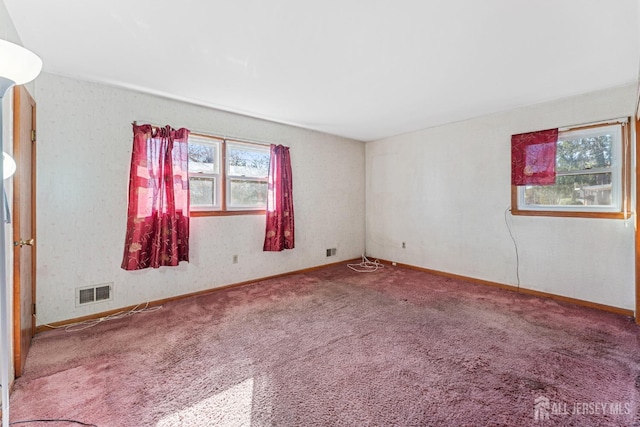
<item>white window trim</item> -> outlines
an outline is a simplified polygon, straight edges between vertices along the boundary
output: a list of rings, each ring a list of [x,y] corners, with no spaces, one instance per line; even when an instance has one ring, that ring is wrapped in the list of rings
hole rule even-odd
[[[251,181],[268,183],[268,175],[263,177],[250,177],[242,175],[234,175],[230,174],[229,157],[225,151],[225,169],[226,175],[225,179],[226,189],[226,205],[227,211],[249,211],[253,210],[258,211],[264,211],[267,206],[260,206],[232,205],[231,202],[231,181],[236,180]],[[225,148],[228,153],[229,148],[238,147],[243,148],[243,150],[269,154],[269,146],[255,143],[248,143],[232,140],[225,140]]]
[[[195,216],[216,216],[252,214],[259,214],[265,212],[267,206],[231,206],[231,192],[230,185],[232,180],[239,179],[247,181],[268,182],[268,176],[264,177],[250,177],[228,174],[229,166],[228,151],[229,147],[240,147],[244,150],[270,154],[270,144],[238,139],[228,139],[224,137],[202,133],[190,133],[189,140],[195,144],[212,145],[216,146],[217,153],[219,161],[218,168],[218,173],[214,174],[206,172],[189,172],[189,178],[214,178],[216,187],[216,205],[194,205],[190,204],[190,212]]]
[[[222,173],[221,169],[222,165],[221,153],[222,149],[222,140],[218,138],[199,135],[189,135],[189,143],[194,142],[192,143],[203,145],[210,145],[215,147],[216,153],[216,157],[219,161],[217,173],[195,172],[188,171],[189,179],[194,178],[212,178],[215,180],[216,194],[216,199],[213,205],[194,205],[190,204],[190,211],[217,211],[221,209],[221,194],[222,185],[221,183]]]

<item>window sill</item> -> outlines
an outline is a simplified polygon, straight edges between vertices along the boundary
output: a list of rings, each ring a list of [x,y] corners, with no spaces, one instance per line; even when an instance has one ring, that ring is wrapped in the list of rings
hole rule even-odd
[[[266,210],[262,209],[263,210],[238,210],[216,211],[191,211],[190,214],[191,217],[196,217],[219,216],[227,216],[250,215],[266,215]]]
[[[530,210],[521,210],[513,208],[511,210],[511,214],[515,216],[531,216],[554,217],[590,218],[611,219],[622,219],[622,220],[630,218],[633,214],[632,212],[590,212],[568,211],[552,211]]]

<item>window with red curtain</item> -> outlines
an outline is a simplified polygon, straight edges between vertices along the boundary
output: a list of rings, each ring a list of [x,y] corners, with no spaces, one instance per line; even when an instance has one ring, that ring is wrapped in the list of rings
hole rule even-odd
[[[555,183],[556,175],[556,155],[558,136],[558,128],[534,132],[512,135],[511,141],[512,163],[512,185],[518,186],[523,185],[551,185]]]
[[[129,197],[127,227],[122,269],[135,270],[165,266],[177,266],[180,261],[189,261],[189,191],[188,168],[188,142],[189,130],[183,128],[176,130],[169,126],[161,127],[154,127],[148,124],[138,125],[133,123],[133,145],[129,186]]]
[[[270,145],[270,152],[266,221],[266,231],[263,251],[280,251],[294,248],[294,225],[293,188],[289,149],[281,145]]]

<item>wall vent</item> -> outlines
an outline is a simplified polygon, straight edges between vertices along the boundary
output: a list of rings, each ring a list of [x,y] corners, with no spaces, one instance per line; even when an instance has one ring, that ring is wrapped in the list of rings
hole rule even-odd
[[[112,300],[113,283],[107,283],[86,287],[76,288],[76,306],[95,303],[108,301]]]
[[[335,248],[329,248],[327,249],[326,250],[326,257],[335,256],[337,252],[337,249]]]

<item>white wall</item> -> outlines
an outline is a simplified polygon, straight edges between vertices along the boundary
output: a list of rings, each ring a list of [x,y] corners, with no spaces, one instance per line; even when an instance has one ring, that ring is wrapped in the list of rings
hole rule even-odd
[[[510,208],[510,135],[519,133],[634,115],[636,84],[469,120],[372,142],[366,144],[366,253],[376,257],[436,270],[506,284],[516,285],[516,256],[505,222],[505,209]],[[520,252],[520,283],[522,287],[627,309],[634,309],[634,221],[596,219],[509,217]],[[400,246],[404,240],[406,249]]]
[[[38,324],[59,321],[135,304],[358,257],[364,252],[364,143],[284,125],[245,117],[104,85],[44,73],[37,80],[37,114],[38,136],[37,159],[37,300]],[[262,253],[264,234],[264,216],[199,217],[191,219],[190,263],[174,268],[149,269],[137,272],[128,272],[121,269],[126,223],[128,182],[132,140],[131,124],[134,120],[189,128],[194,131],[230,136],[290,146],[293,172],[296,233],[296,249],[279,253]],[[75,308],[75,287],[114,282],[114,301]],[[325,248],[337,247],[337,257],[326,258]],[[232,264],[233,254],[239,255],[239,264]]]

